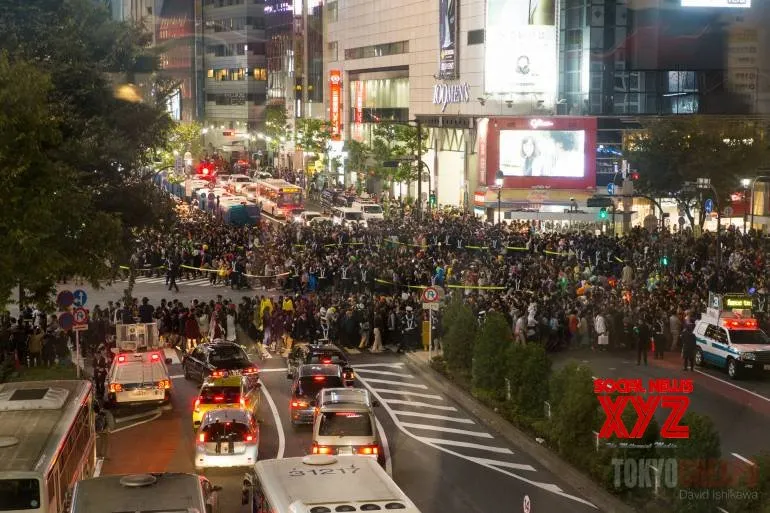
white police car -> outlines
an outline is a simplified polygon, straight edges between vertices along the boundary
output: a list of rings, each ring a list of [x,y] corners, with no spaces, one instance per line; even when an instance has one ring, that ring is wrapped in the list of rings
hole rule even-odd
[[[697,344],[695,361],[699,366],[710,365],[725,369],[730,379],[738,379],[742,374],[770,372],[770,337],[758,327],[758,323],[751,315],[750,310],[721,310],[717,308],[709,308],[707,313],[696,323],[694,331]]]

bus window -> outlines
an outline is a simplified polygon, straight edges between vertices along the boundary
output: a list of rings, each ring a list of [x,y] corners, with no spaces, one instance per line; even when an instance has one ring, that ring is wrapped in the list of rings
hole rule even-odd
[[[2,479],[0,482],[0,511],[8,511],[37,509],[41,506],[40,489],[40,485],[38,479]]]
[[[301,192],[291,193],[283,192],[285,193],[281,193],[277,201],[278,206],[291,205],[296,205],[301,203]]]

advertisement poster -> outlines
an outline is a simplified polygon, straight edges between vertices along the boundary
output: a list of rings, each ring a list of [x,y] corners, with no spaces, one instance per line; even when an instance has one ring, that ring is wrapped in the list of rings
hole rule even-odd
[[[558,63],[556,43],[555,12],[554,0],[487,0],[486,38],[485,47],[485,94],[498,94],[527,95],[521,100],[528,102],[541,102],[546,106],[552,105],[557,86],[557,71]]]
[[[585,132],[581,130],[501,130],[499,137],[499,166],[505,176],[516,177],[551,177],[582,178],[585,174]]]
[[[459,76],[458,71],[458,4],[458,0],[439,0],[439,78],[446,80],[450,80],[455,79]]]
[[[335,141],[340,141],[342,137],[342,76],[340,70],[330,70],[329,82],[330,96],[330,113],[331,135],[331,139]]]

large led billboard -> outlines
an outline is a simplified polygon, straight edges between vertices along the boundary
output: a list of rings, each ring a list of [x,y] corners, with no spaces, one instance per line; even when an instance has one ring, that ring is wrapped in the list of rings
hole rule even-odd
[[[458,47],[457,43],[458,39],[458,4],[459,0],[439,0],[439,46],[440,50],[439,55],[439,77],[444,80],[452,80],[458,78]]]
[[[682,0],[680,4],[684,7],[695,7],[718,8],[751,8],[751,0]]]
[[[499,137],[499,166],[506,177],[583,177],[585,173],[585,131],[581,130],[501,130]]]
[[[557,86],[557,69],[558,63],[556,43],[555,14],[555,5],[553,0],[487,0],[485,43],[485,64],[484,87],[486,94],[513,95],[512,100],[517,102],[540,103],[548,107],[553,101]]]

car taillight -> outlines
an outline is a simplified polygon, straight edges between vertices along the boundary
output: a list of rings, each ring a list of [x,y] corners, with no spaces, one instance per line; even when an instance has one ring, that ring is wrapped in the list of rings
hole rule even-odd
[[[314,381],[319,382],[325,381],[325,376],[314,376]]]
[[[122,390],[122,385],[117,383],[111,383],[109,387],[110,392],[114,393],[123,391]]]
[[[224,395],[217,395],[213,397],[214,402],[223,402],[224,400]]]
[[[168,380],[162,380],[158,382],[157,387],[159,389],[170,389],[170,381]]]
[[[211,377],[214,378],[220,378],[225,376],[225,372],[223,371],[214,371],[211,373]]]
[[[118,362],[121,363],[125,362],[126,358],[124,357],[126,356],[120,355],[118,357]]]
[[[151,360],[153,361],[157,361],[160,360],[160,355],[156,353],[153,353],[151,356]]]
[[[323,359],[322,362],[324,364],[331,364],[332,362],[332,360],[330,359]]]
[[[312,450],[312,454],[317,454],[328,455],[332,453],[332,449],[329,447],[325,446],[313,445]]]
[[[204,433],[200,433],[198,438],[198,442],[201,443],[205,443],[206,441],[206,434]]]
[[[254,367],[249,367],[251,368],[244,369],[242,370],[242,374],[245,375],[251,375],[256,374],[258,373],[258,369]]]
[[[202,399],[198,398],[195,400],[194,407],[194,411],[198,411],[198,408],[201,402],[201,400]]]
[[[246,408],[246,405],[245,398],[241,397],[239,401],[240,407],[244,409]]]
[[[305,401],[304,401],[295,400],[291,401],[291,407],[296,408],[304,408],[308,406],[308,403]]]
[[[244,438],[244,441],[247,442],[253,442],[255,441],[255,437],[251,434],[246,434]]]
[[[372,445],[370,446],[362,446],[357,448],[357,454],[362,455],[378,455],[379,451],[379,447],[376,445]]]

